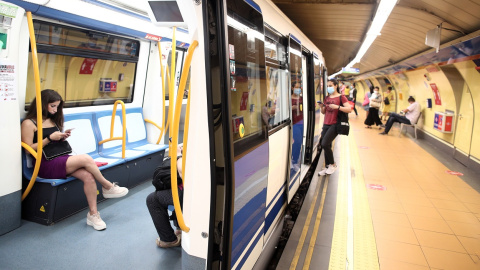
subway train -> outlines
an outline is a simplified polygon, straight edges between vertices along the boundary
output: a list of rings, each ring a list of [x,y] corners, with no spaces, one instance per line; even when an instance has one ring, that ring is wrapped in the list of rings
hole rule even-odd
[[[26,221],[47,225],[36,228],[38,234],[47,229],[52,232],[68,229],[61,225],[88,206],[79,179],[45,179],[37,177],[40,154],[21,145],[20,124],[32,102],[42,89],[54,89],[64,100],[65,129],[75,128],[69,141],[75,154],[90,154],[96,161],[108,164],[99,168],[106,177],[132,189],[151,179],[154,170],[168,156],[177,156],[177,145],[183,145],[183,204],[174,191],[174,209],[182,231],[182,253],[163,259],[169,263],[180,261],[183,269],[265,269],[282,232],[286,208],[318,156],[317,148],[322,122],[318,102],[324,99],[328,74],[321,51],[269,0],[188,1],[144,1],[134,5],[125,1],[69,0],[29,1],[10,0],[0,2],[3,17],[0,58],[2,72],[1,137],[2,145],[0,179],[9,179],[1,182],[0,205],[4,205],[0,233],[5,237],[24,227]],[[128,200],[129,204],[144,206],[145,200],[131,196],[118,201]],[[30,267],[26,259],[18,264],[6,264],[14,268]],[[150,222],[131,226],[138,226],[154,228]],[[99,185],[98,200],[104,199]]]

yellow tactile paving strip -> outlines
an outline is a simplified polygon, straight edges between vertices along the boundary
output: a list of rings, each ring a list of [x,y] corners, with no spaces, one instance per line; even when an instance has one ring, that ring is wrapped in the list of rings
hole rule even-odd
[[[446,269],[459,270],[480,269],[480,194],[458,177],[446,173],[447,168],[434,157],[419,146],[409,137],[404,135],[400,136],[398,128],[394,127],[388,136],[381,136],[378,129],[365,129],[363,125],[364,117],[362,112],[362,117],[349,119],[352,126],[350,139],[355,141],[356,147],[350,142],[350,154],[353,166],[356,151],[360,160],[365,184],[377,184],[386,187],[385,191],[367,189],[366,194],[370,206],[380,270],[401,269]],[[353,183],[354,190],[361,190],[360,186]],[[355,250],[359,249],[356,242],[361,239],[355,238]],[[356,261],[354,269],[360,269]],[[369,219],[364,212],[362,218]],[[358,206],[354,196],[354,206]],[[355,259],[360,256],[355,253]]]
[[[337,142],[340,146],[340,158],[337,162],[339,165],[339,172],[337,198],[335,221],[332,243],[332,247],[329,265],[329,269],[351,269],[374,270],[379,269],[379,265],[369,205],[360,161],[354,136],[354,133],[347,137],[343,136],[337,137]]]

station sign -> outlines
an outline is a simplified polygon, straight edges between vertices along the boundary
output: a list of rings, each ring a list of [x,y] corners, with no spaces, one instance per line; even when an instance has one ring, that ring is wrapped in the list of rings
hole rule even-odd
[[[342,73],[357,73],[361,72],[359,70],[359,68],[355,68],[349,67],[351,68],[342,68]]]

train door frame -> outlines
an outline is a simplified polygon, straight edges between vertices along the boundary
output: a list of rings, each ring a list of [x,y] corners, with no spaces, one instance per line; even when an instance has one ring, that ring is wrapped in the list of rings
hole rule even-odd
[[[299,56],[300,60],[300,65],[302,64],[301,41],[296,38],[293,34],[289,34],[288,43],[288,60],[290,76],[289,77],[289,86],[292,88],[290,101],[291,115],[291,134],[290,136],[291,140],[289,169],[288,188],[288,203],[290,202],[299,186],[299,183],[297,181],[301,176],[301,149],[303,145],[303,113],[297,115],[301,115],[302,117],[299,121],[296,121],[294,115],[294,110],[293,106],[297,106],[296,109],[298,112],[300,109],[299,104],[293,105],[293,90],[294,86],[292,81],[292,77],[294,73],[292,70],[298,70],[298,62],[295,66],[292,62],[293,55]],[[294,155],[298,152],[298,157],[297,164],[293,164],[294,160]],[[295,143],[295,137],[297,137],[297,143]],[[297,151],[296,147],[300,147],[299,151]],[[300,129],[301,135],[297,134]],[[298,48],[292,48],[292,46],[296,46]],[[294,166],[298,164],[298,168]],[[302,123],[296,124],[301,121]],[[300,75],[302,72],[300,70]],[[302,83],[300,86],[302,87]]]
[[[313,160],[313,142],[315,127],[315,106],[314,71],[315,67],[314,66],[314,57],[312,52],[307,55],[307,86],[308,84],[307,91],[307,108],[306,113],[307,117],[305,146],[304,157],[304,164],[310,164]]]
[[[263,233],[266,189],[268,174],[268,142],[267,129],[262,126],[256,115],[266,94],[265,70],[264,34],[263,16],[259,7],[254,2],[239,0],[216,0],[205,3],[204,8],[206,40],[210,40],[208,52],[210,58],[206,66],[209,73],[207,90],[211,97],[209,106],[221,108],[221,133],[214,135],[216,171],[217,176],[218,189],[212,185],[212,193],[217,192],[215,197],[223,197],[223,201],[213,204],[211,213],[215,216],[211,227],[218,227],[215,231],[221,238],[219,243],[214,241],[213,232],[209,241],[209,251],[214,249],[219,252],[213,254],[209,253],[207,260],[207,269],[217,266],[223,269],[237,268],[254,263],[260,254],[263,246]],[[241,121],[237,131],[237,123],[232,123],[234,110]],[[243,218],[250,211],[255,211],[254,225],[251,218]],[[236,205],[237,196],[251,196],[245,198]],[[217,170],[222,160],[224,170]],[[231,76],[235,77],[236,84],[234,88]],[[247,249],[241,247],[249,243],[251,247]],[[221,104],[214,105],[215,97]],[[239,101],[239,97],[241,102],[233,104],[233,100]],[[245,243],[244,238],[252,238]],[[217,220],[221,221],[213,226]],[[246,254],[241,251],[248,250]],[[255,184],[255,189],[250,188]],[[250,166],[246,168],[244,163]]]

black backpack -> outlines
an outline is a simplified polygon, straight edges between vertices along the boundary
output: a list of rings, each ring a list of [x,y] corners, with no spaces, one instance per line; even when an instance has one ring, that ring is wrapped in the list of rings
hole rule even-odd
[[[171,159],[172,158],[168,157],[163,160],[163,161],[162,165],[156,168],[154,172],[152,182],[153,186],[155,186],[156,190],[157,191],[162,190],[166,190],[171,189]],[[177,170],[177,183],[179,186],[182,182],[182,180]]]

